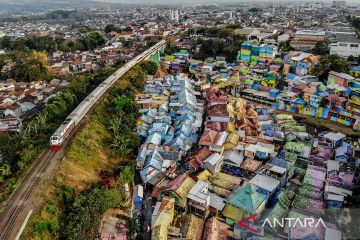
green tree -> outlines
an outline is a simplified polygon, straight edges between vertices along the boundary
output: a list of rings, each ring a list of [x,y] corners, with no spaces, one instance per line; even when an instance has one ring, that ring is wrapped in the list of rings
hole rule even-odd
[[[360,16],[356,16],[358,17],[354,17],[352,21],[353,26],[357,29],[360,30]]]
[[[145,70],[148,75],[153,75],[157,72],[158,68],[158,66],[155,62],[149,61],[144,61],[140,63],[140,67],[144,70]]]
[[[289,40],[282,42],[279,43],[279,49],[284,52],[289,52],[295,49],[291,46],[291,45]]]
[[[354,56],[352,55],[350,55],[347,59],[347,61],[352,62],[356,60]]]
[[[38,157],[38,153],[34,146],[33,145],[29,145],[20,152],[20,160],[17,165],[21,170],[23,169],[31,163]]]
[[[15,54],[14,65],[12,68],[12,74],[16,79],[26,81],[28,82],[41,80],[45,79],[48,75],[48,69],[47,56],[45,52],[38,52],[34,51],[29,53],[22,52],[18,52]]]
[[[65,239],[92,239],[98,236],[98,227],[102,216],[108,208],[112,207],[117,200],[117,198],[112,194],[105,194],[106,190],[102,190],[98,188],[94,188],[87,193],[80,197],[75,200],[67,216],[66,226],[65,231]]]
[[[0,133],[0,151],[3,157],[4,162],[8,163],[11,167],[15,166],[19,158],[20,149],[22,148],[21,143],[21,137],[18,135],[10,135],[6,133]]]
[[[117,32],[118,31],[118,27],[117,29],[113,24],[110,24],[106,26],[104,30],[105,33],[115,32],[113,31]]]
[[[324,55],[329,54],[330,50],[329,44],[330,46],[330,41],[328,40],[324,40],[322,41],[317,42],[314,48],[313,50],[312,48],[312,53],[315,54],[320,55]]]
[[[102,34],[98,32],[90,32],[85,39],[86,46],[87,48],[92,50],[93,49],[104,44],[105,42],[105,40]]]
[[[61,229],[59,222],[57,218],[53,218],[53,220],[52,218],[49,224],[49,230],[53,233],[58,233]]]
[[[35,224],[35,231],[40,234],[44,232],[47,228],[48,224],[45,220],[41,220]]]
[[[75,200],[75,191],[73,187],[69,185],[61,185],[61,187],[59,187],[57,191],[57,195],[60,196],[64,204],[64,206],[72,206]]]
[[[114,149],[114,152],[116,156],[122,157],[126,156],[131,153],[131,141],[129,137],[129,134],[118,134],[114,136],[112,143],[110,146],[110,147]]]
[[[5,177],[9,176],[11,173],[11,169],[9,164],[5,163],[2,163],[4,164],[0,165],[0,183],[2,183],[4,181]]]
[[[119,204],[123,199],[123,197],[120,192],[116,189],[106,189],[108,190],[104,190],[104,194],[105,200],[106,203],[108,208],[116,206],[120,205]]]
[[[136,219],[134,218],[130,218],[126,223],[126,227],[128,230],[128,235],[131,240],[137,239],[136,238],[136,234],[139,232],[140,228],[140,227]]]
[[[7,36],[3,36],[5,37],[0,38],[0,48],[5,49],[9,49],[10,47],[11,37]]]
[[[321,58],[320,62],[313,67],[310,72],[313,75],[317,76],[321,79],[326,79],[330,71],[334,71],[339,72],[348,73],[350,69],[350,63],[345,60],[341,57],[337,55],[326,55]]]
[[[251,8],[250,7],[249,12],[256,13],[261,12],[261,9],[257,8],[253,8],[255,7]]]
[[[122,95],[115,98],[114,98],[113,102],[114,108],[118,114],[119,113],[123,112],[126,114],[136,113],[139,109],[139,106],[130,98],[126,96]]]
[[[129,183],[133,181],[134,180],[135,172],[134,166],[122,166],[121,170],[120,171],[120,179],[125,183]]]

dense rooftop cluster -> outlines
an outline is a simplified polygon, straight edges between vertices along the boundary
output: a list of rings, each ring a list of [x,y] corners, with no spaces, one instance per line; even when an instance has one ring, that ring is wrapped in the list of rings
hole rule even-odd
[[[149,77],[145,86],[145,93],[136,97],[143,114],[139,121],[138,133],[144,140],[136,161],[145,191],[141,198],[146,198],[145,208],[153,209],[142,211],[139,204],[137,214],[144,214],[145,222],[151,229],[152,239],[175,239],[181,236],[193,239],[214,239],[210,235],[223,239],[233,238],[239,239],[256,235],[265,237],[269,234],[280,237],[299,238],[314,237],[320,240],[330,235],[341,236],[341,227],[327,217],[327,211],[331,209],[336,212],[344,206],[348,197],[352,195],[356,170],[355,165],[359,150],[356,143],[341,133],[328,131],[312,131],[310,126],[299,124],[291,115],[275,113],[273,107],[240,98],[230,89],[233,85],[222,84],[217,79],[221,78],[225,81],[231,81],[232,71],[246,68],[251,72],[254,66],[223,64],[218,74],[207,70],[222,61],[217,61],[211,64],[199,62],[190,65],[196,77],[196,81],[183,74],[174,77],[159,71],[153,77]],[[326,221],[326,227],[306,228],[299,226],[282,227],[263,224],[274,219],[280,219],[294,216],[302,220],[315,216]],[[238,224],[240,220],[254,215],[258,223],[250,226],[255,227],[256,233]],[[211,75],[210,82],[200,77],[207,74]],[[187,114],[176,115],[180,109]],[[239,74],[237,82],[242,82]]]

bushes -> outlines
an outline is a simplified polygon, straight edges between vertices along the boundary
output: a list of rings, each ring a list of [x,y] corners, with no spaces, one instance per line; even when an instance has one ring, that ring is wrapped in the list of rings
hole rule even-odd
[[[140,66],[147,74],[148,75],[153,75],[157,72],[158,66],[155,62],[149,61],[145,61],[141,63],[140,62]]]
[[[35,225],[35,230],[38,234],[42,234],[47,228],[48,224],[45,220],[41,220],[36,224]]]
[[[71,208],[71,210],[66,221],[66,226],[65,231],[66,239],[92,239],[98,235],[97,230],[102,217],[106,210],[111,207],[118,204],[121,198],[120,194],[114,190],[109,190],[96,188],[92,188],[89,192],[78,198],[75,201]]]
[[[43,220],[38,221],[34,226],[34,229],[37,234],[41,236],[47,231],[47,230],[51,232],[52,234],[57,235],[61,229],[59,222],[57,218],[53,218],[49,221]]]
[[[53,201],[47,201],[46,206],[46,211],[52,214],[55,214],[56,210],[56,207]]]
[[[60,230],[61,229],[58,219],[54,218],[49,222],[49,228],[50,232],[54,233],[58,233]]]

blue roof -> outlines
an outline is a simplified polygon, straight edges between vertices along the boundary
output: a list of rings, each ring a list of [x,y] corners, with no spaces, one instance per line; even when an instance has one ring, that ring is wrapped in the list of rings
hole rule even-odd
[[[288,164],[289,164],[284,158],[276,157],[272,157],[269,162],[270,163],[277,166],[284,168],[288,169],[286,168],[288,168]]]
[[[274,89],[276,88],[272,89],[269,91],[272,93],[279,93],[281,91],[278,89]]]
[[[292,80],[298,75],[290,73],[286,75],[286,79]]]
[[[356,71],[360,71],[360,65],[358,66],[356,66],[352,67],[352,70]]]

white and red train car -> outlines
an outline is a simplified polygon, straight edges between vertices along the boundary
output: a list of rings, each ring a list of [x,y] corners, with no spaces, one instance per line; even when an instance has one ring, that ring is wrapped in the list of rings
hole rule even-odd
[[[108,89],[112,87],[117,80],[122,76],[131,68],[148,57],[154,52],[160,49],[165,44],[165,40],[162,40],[130,61],[120,68],[106,79],[85,98],[70,114],[55,132],[50,138],[50,148],[56,150],[60,149],[64,141],[69,135],[72,131],[81,121],[97,101],[106,93]]]

